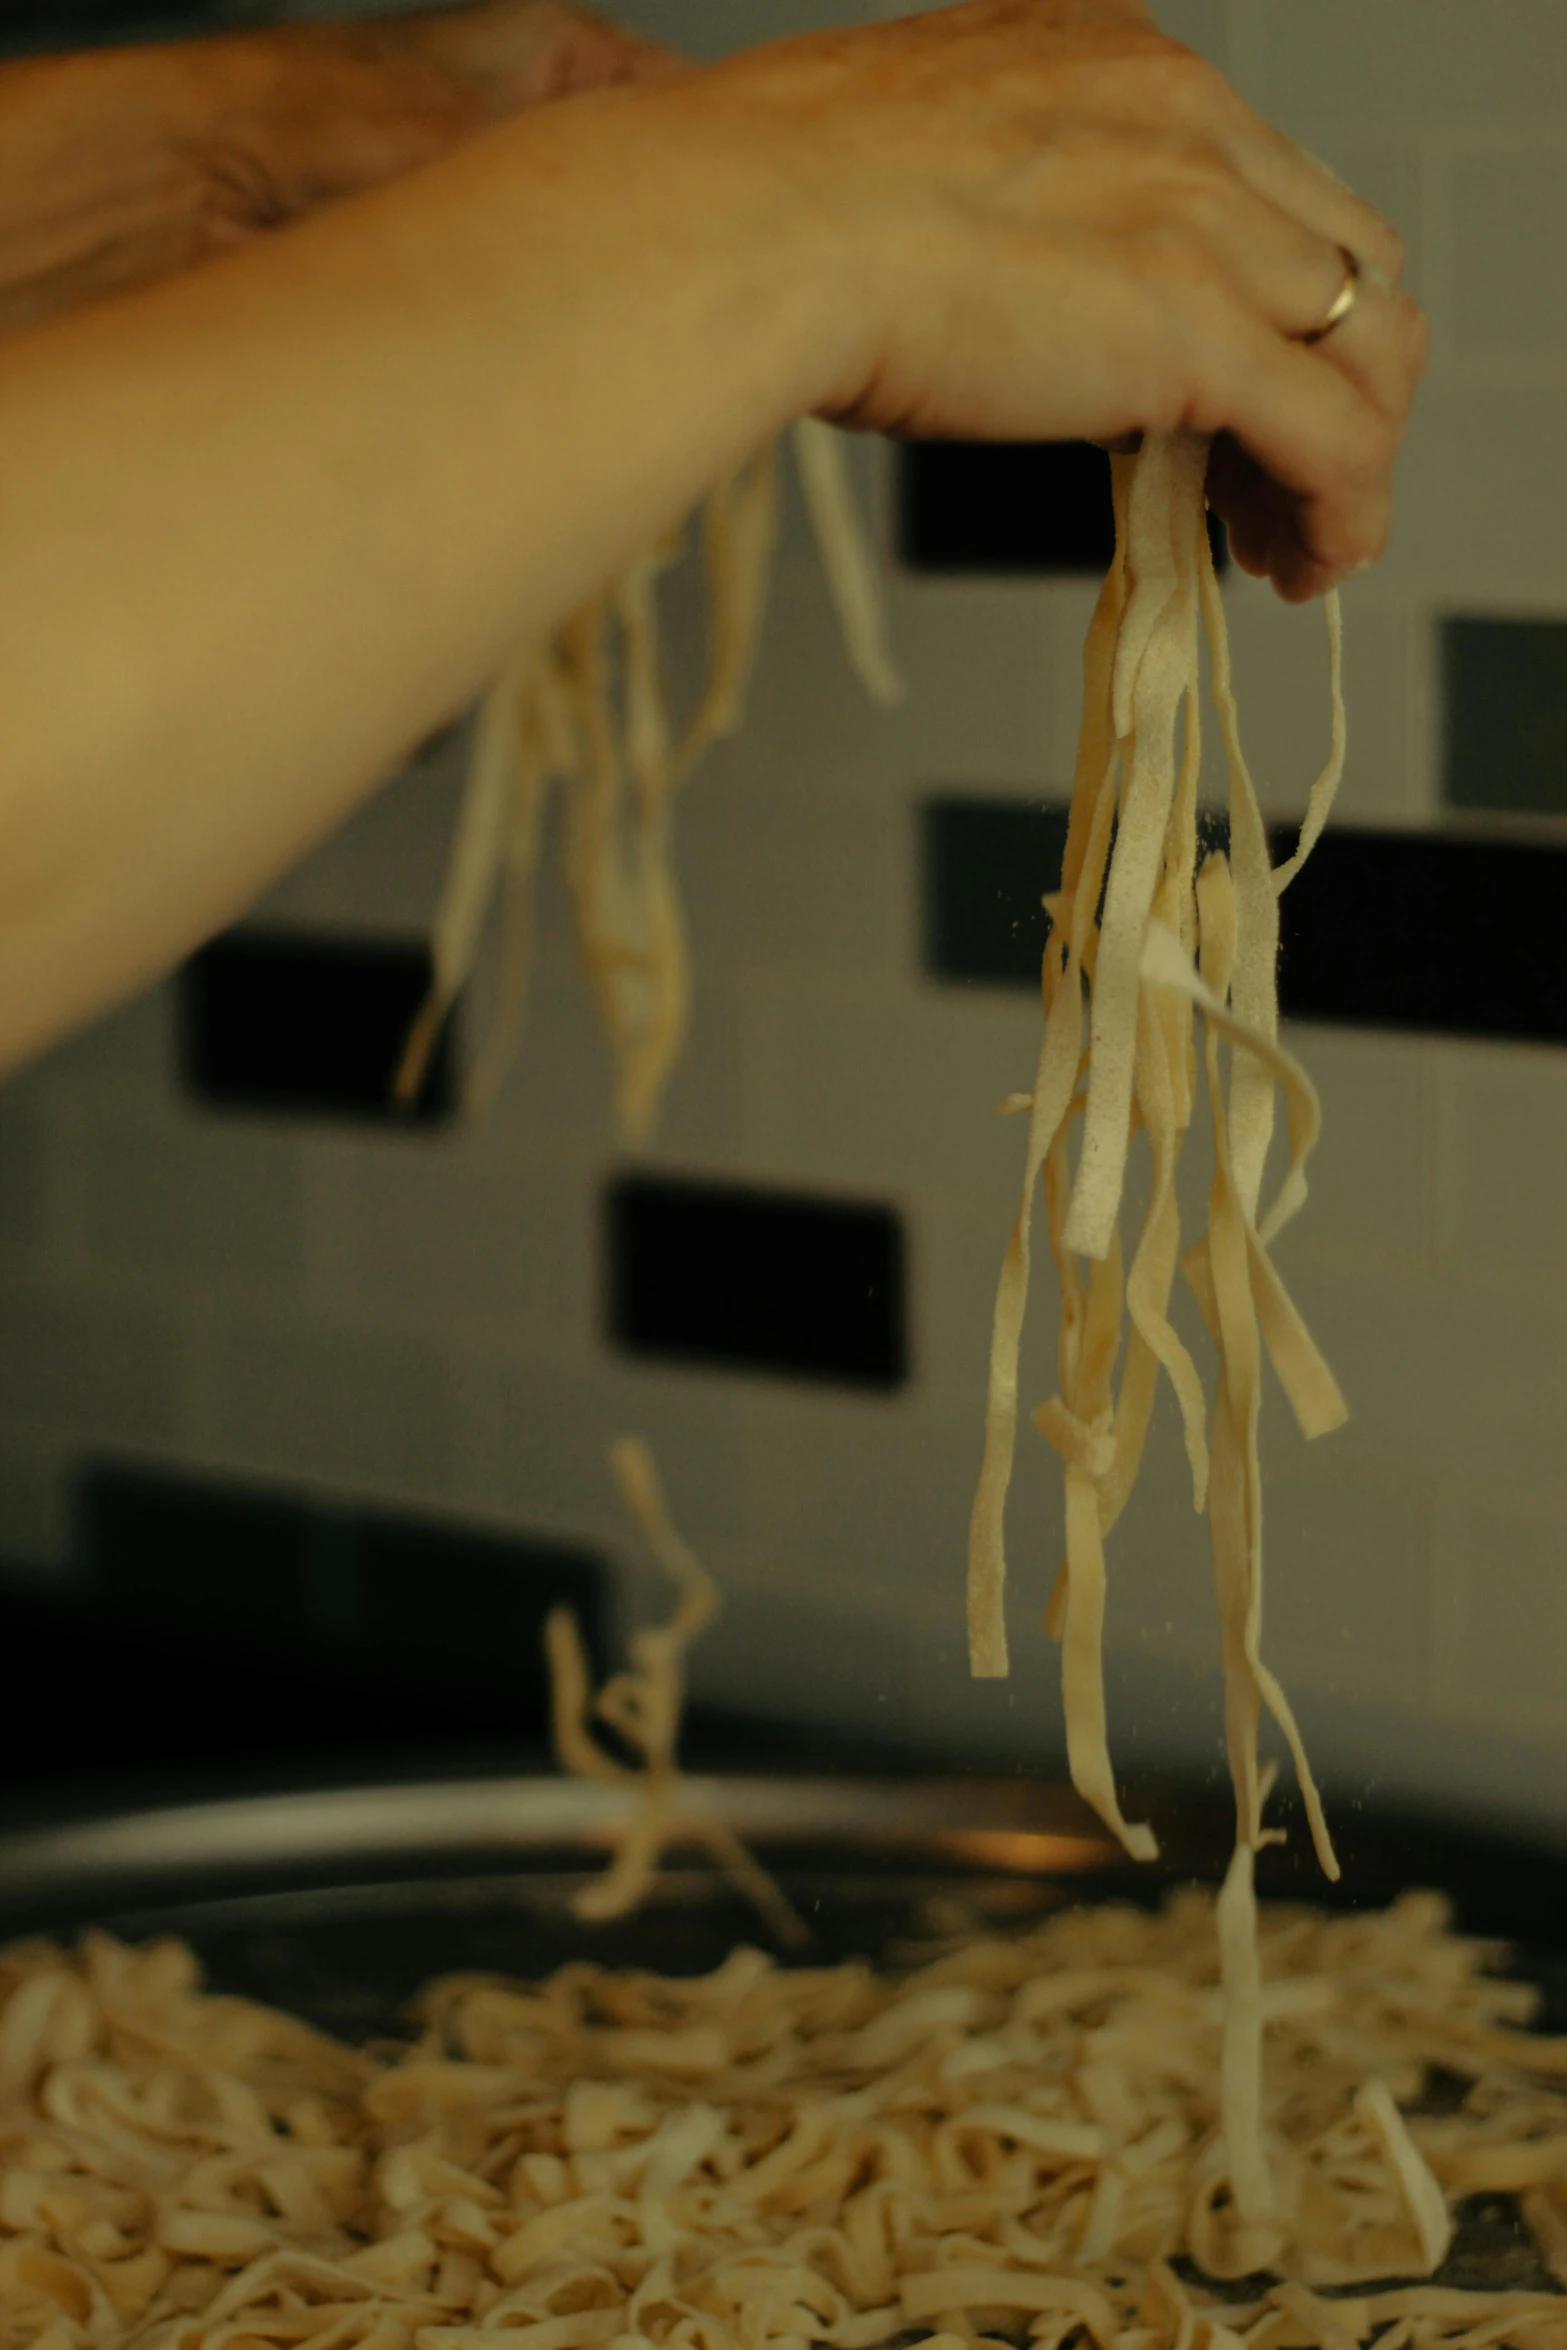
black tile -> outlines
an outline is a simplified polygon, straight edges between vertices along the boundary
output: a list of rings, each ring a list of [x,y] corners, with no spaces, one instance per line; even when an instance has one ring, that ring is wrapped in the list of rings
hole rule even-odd
[[[899,451],[900,556],[909,567],[931,572],[1102,575],[1115,552],[1108,456],[1088,442],[972,442],[954,441],[905,442]],[[1228,559],[1222,526],[1210,521],[1210,540],[1220,569]]]
[[[437,1043],[418,1101],[407,1110],[394,1103],[392,1085],[411,1023],[424,1000],[430,980],[429,953],[420,945],[244,929],[223,936],[192,957],[180,974],[179,1019],[182,1078],[190,1091],[209,1106],[301,1116],[427,1124],[449,1117],[454,1109],[454,1056],[450,1022]]]
[[[610,1335],[636,1355],[731,1366],[847,1385],[892,1389],[907,1376],[903,1234],[897,1214],[885,1207],[692,1181],[631,1176],[613,1183],[605,1196]]]
[[[1326,1022],[1529,1040],[1567,1041],[1567,846],[1473,838],[1454,833],[1381,832],[1330,828],[1282,900],[1280,998],[1285,1013]],[[1014,802],[937,798],[922,810],[926,912],[926,969],[939,980],[1037,987],[1048,925],[1037,899],[1059,881],[1066,810]],[[1272,836],[1276,859],[1293,850],[1295,829],[1282,825]],[[1208,822],[1208,837],[1222,846],[1223,822]]]
[[[1441,626],[1441,668],[1444,714],[1444,797],[1459,808],[1559,814],[1567,813],[1567,621],[1450,617]]]
[[[306,1750],[316,1755],[414,1749],[453,1738],[545,1738],[549,1711],[541,1628],[550,1606],[566,1603],[578,1617],[596,1670],[605,1661],[605,1571],[595,1556],[545,1538],[502,1536],[456,1524],[325,1502],[295,1492],[102,1461],[81,1470],[75,1492],[74,1652],[94,1689],[79,1688],[73,1740],[90,1734],[94,1752],[148,1766],[206,1755],[237,1761]]]
[[[1283,899],[1280,999],[1286,1013],[1325,1021],[1535,1041],[1567,1042],[1567,847],[1436,834],[1377,833],[1346,829],[1327,832]],[[1290,835],[1280,835],[1274,853],[1286,848]]]
[[[266,8],[243,5],[238,0],[105,0],[0,0],[0,56],[81,48],[169,37],[182,37],[241,26],[267,13]]]
[[[925,966],[935,976],[984,983],[1039,984],[1041,960],[1050,925],[1040,899],[1059,884],[1067,830],[1066,807],[983,799],[937,797],[926,802],[921,813]]]

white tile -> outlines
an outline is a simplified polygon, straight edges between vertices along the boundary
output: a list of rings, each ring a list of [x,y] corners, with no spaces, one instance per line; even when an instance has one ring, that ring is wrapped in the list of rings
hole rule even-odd
[[[901,1601],[919,1598],[949,1604],[961,1614],[967,1526],[983,1428],[983,1392],[975,1392],[969,1414],[951,1419],[917,1409],[907,1397],[860,1398],[824,1389],[786,1388],[780,1382],[759,1400],[755,1412],[757,1536],[781,1584],[828,1582]]]
[[[786,543],[777,566],[765,637],[756,666],[745,730],[737,756],[749,757],[751,744],[764,746],[769,770],[810,778],[820,788],[838,784],[850,791],[866,788],[867,782],[896,771],[907,748],[907,719],[870,702],[848,663],[813,549]]]
[[[1049,589],[1030,581],[926,578],[899,572],[888,586],[889,625],[908,688],[907,703],[885,719],[889,744],[901,770],[922,790],[1020,788],[1062,797],[1071,779],[1052,757],[1058,714],[1053,706],[1058,670],[1054,605]]]
[[[1483,359],[1560,360],[1567,355],[1567,146],[1539,150],[1456,156],[1450,163],[1446,202],[1450,225],[1450,311],[1444,323],[1456,349]]]
[[[117,1300],[61,1283],[11,1280],[0,1289],[0,1413],[49,1437],[68,1441],[155,1447],[178,1442],[186,1429],[188,1332],[173,1308],[146,1301]]]
[[[985,1141],[986,1157],[966,1186],[922,1194],[910,1211],[913,1317],[911,1334],[914,1371],[928,1406],[961,1416],[982,1412],[987,1383],[993,1315],[1002,1261],[1019,1209],[1026,1134],[1019,1120],[1007,1120]],[[1034,1220],[1030,1287],[1021,1354],[1023,1393],[1030,1408],[1056,1387],[1059,1293],[1041,1213]]]
[[[1225,603],[1243,748],[1264,809],[1271,817],[1299,818],[1312,783],[1328,757],[1331,720],[1325,633],[1318,609],[1285,606],[1266,585],[1233,574],[1226,587]],[[1345,691],[1348,749],[1335,820],[1369,823],[1407,817],[1411,810],[1409,719],[1409,623],[1403,611],[1351,587],[1345,598]],[[1211,737],[1208,773],[1222,775],[1215,720],[1204,710],[1205,737]]]
[[[1397,469],[1391,541],[1378,579],[1383,588],[1422,594],[1431,605],[1466,610],[1555,616],[1567,594],[1567,535],[1560,522],[1567,505],[1567,446],[1558,429],[1562,394],[1554,383],[1503,380],[1470,382],[1434,366],[1417,399]]]
[[[917,887],[909,810],[889,793],[820,792],[807,775],[757,771],[738,759],[732,779],[701,781],[683,804],[677,848],[680,883],[688,914],[696,988],[703,991],[724,969],[840,976],[846,983],[903,966],[911,959]]]
[[[145,1109],[149,1105],[174,1103],[175,981],[170,981],[148,990],[88,1026],[4,1081],[0,1099],[40,1097],[56,1101],[90,1092],[97,1101]]]
[[[905,1610],[864,1603],[854,1589],[799,1588],[744,1578],[732,1571],[726,1576],[723,1612],[691,1656],[690,1681],[693,1697],[729,1709],[744,1709],[760,1717],[821,1727],[867,1740],[900,1743],[910,1736],[910,1647],[918,1637]]]
[[[306,1241],[299,1144],[290,1129],[274,1122],[194,1116],[149,1126],[115,1117],[88,1123],[81,1135],[86,1247],[90,1263],[142,1287],[165,1283],[174,1294],[226,1283],[297,1286],[305,1271]]]
[[[960,1194],[1017,1158],[1018,1128],[997,1122],[995,1108],[1004,1095],[1032,1084],[1040,1033],[1038,1001],[1026,990],[905,986],[847,991],[802,982],[782,996],[765,1000],[754,1009],[749,1132],[781,1174],[831,1184],[868,1186],[898,1194],[925,1187]]]
[[[1450,128],[1483,122],[1509,126],[1558,119],[1567,111],[1567,57],[1556,0],[1488,0],[1482,12],[1471,0],[1322,0],[1306,9],[1296,0],[1252,0],[1265,40],[1264,106],[1284,127],[1327,120],[1372,127]]]
[[[1415,1268],[1430,1263],[1434,1247],[1432,1175],[1435,1112],[1432,1097],[1432,1045],[1416,1037],[1287,1021],[1282,1034],[1317,1086],[1322,1108],[1322,1133],[1308,1168],[1309,1195],[1303,1211],[1280,1239],[1280,1264],[1286,1268],[1303,1256]]]
[[[1455,1562],[1456,1639],[1449,1648],[1449,1666],[1460,1694],[1501,1725],[1532,1722],[1548,1729],[1561,1750],[1567,1750],[1563,1729],[1564,1674],[1567,1670],[1567,1495],[1519,1495],[1477,1489],[1454,1491],[1445,1501],[1443,1534]],[[1550,1474],[1556,1463],[1546,1459],[1540,1465]]]
[[[1567,1052],[1506,1045],[1446,1043],[1430,1048],[1441,1118],[1437,1182],[1437,1241],[1444,1262],[1456,1276],[1478,1283],[1498,1273],[1512,1286],[1567,1295]]]
[[[1501,1293],[1495,1286],[1405,1273],[1367,1261],[1353,1268],[1290,1260],[1281,1244],[1280,1257],[1295,1299],[1347,1394],[1355,1448],[1396,1470],[1427,1478],[1473,1469],[1528,1485],[1558,1450],[1567,1407],[1567,1313],[1558,1296]]]
[[[1075,579],[1052,581],[1042,590],[1050,624],[1051,671],[1046,710],[1047,742],[1040,797],[1064,803],[1069,797],[1074,772],[1083,700],[1083,657],[1085,640],[1099,591],[1098,581]]]
[[[303,1482],[327,1489],[444,1506],[452,1494],[456,1446],[450,1387],[445,1361],[431,1347],[398,1334],[331,1327],[236,1305],[215,1310],[206,1343],[206,1380],[194,1449],[207,1464]]]
[[[454,1363],[453,1380],[461,1437],[459,1488],[463,1506],[507,1526],[575,1534],[605,1545],[615,1561],[635,1571],[643,1554],[616,1492],[607,1457],[608,1445],[621,1434],[640,1434],[652,1445],[674,1520],[700,1556],[747,1542],[750,1532],[750,1403],[744,1383],[727,1374],[645,1366],[599,1354],[517,1350],[507,1355],[469,1351]]]
[[[1354,1452],[1349,1432],[1306,1445],[1289,1429],[1282,1398],[1268,1398],[1274,1436],[1265,1451],[1264,1586],[1264,1651],[1291,1691],[1304,1688],[1421,1700],[1427,1693],[1431,1667],[1431,1488],[1421,1479],[1385,1469]]]
[[[576,1334],[593,1328],[598,1308],[598,1200],[580,1165],[508,1152],[493,1134],[460,1130],[454,1134],[367,1140],[341,1146],[347,1185],[342,1280],[353,1313],[372,1323],[427,1328],[437,1340],[447,1328],[472,1327],[508,1336],[523,1331],[537,1344],[553,1333]]]

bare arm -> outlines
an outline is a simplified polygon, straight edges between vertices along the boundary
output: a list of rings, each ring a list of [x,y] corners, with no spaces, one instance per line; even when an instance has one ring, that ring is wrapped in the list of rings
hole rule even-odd
[[[577,91],[666,74],[675,63],[666,54],[566,0],[475,0],[473,5],[343,25],[309,25],[0,62],[0,334],[169,275],[233,249],[328,202],[395,177],[503,115]]]
[[[1315,352],[1289,340],[1323,315],[1341,278],[1340,241],[1397,266],[1391,234],[1127,7],[985,0],[942,17],[785,45],[658,87],[597,92],[486,131],[457,153],[179,281],[16,336],[0,360],[0,1061],[13,1061],[177,957],[336,822],[413,739],[477,690],[513,641],[543,632],[787,417],[813,407],[875,427],[1068,437],[1179,423],[1232,434],[1273,505],[1252,506],[1251,560],[1303,594],[1379,551],[1391,458],[1419,362],[1418,319],[1385,288]]]

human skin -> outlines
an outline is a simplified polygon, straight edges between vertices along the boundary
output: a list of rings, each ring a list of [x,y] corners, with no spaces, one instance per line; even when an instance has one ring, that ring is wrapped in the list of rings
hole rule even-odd
[[[33,325],[0,348],[0,1066],[14,1063],[176,961],[340,820],[421,734],[465,705],[517,643],[540,638],[788,419],[808,411],[891,432],[1102,439],[1175,426],[1218,436],[1211,485],[1241,563],[1303,599],[1374,559],[1385,538],[1391,465],[1425,347],[1392,230],[1248,110],[1216,73],[1158,34],[1134,0],[975,0],[950,12],[759,48],[712,68],[586,90],[477,131],[451,151],[161,283]],[[1320,345],[1303,344],[1343,282],[1342,246],[1370,264],[1354,313]]]
[[[354,23],[272,27],[252,32],[29,58],[0,65],[0,331],[11,331],[98,298],[167,277],[439,156],[489,122],[532,105],[625,80],[660,78],[678,67],[670,54],[563,0],[479,0],[479,4]]]

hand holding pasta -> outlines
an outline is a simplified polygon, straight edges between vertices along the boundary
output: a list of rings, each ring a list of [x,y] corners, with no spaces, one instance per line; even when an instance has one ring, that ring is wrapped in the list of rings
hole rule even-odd
[[[847,36],[825,36],[758,52],[692,84],[688,99],[731,135],[749,128],[759,153],[779,155],[840,231],[855,326],[822,404],[841,418],[894,432],[1110,439],[1130,431],[1180,428],[1230,436],[1211,483],[1243,564],[1295,599],[1311,595],[1379,555],[1386,535],[1390,466],[1424,354],[1424,325],[1399,282],[1403,255],[1393,229],[1251,110],[1216,71],[1158,32],[1144,10],[1120,0],[973,0],[973,4]],[[1354,316],[1316,348],[1300,342],[1322,322],[1343,282],[1346,250],[1366,269]]]
[[[15,1062],[161,970],[236,913],[393,770],[408,748],[627,579],[637,594],[620,619],[644,646],[649,565],[683,519],[801,416],[928,434],[1106,439],[1178,428],[1214,440],[1208,484],[1242,563],[1303,598],[1374,557],[1385,536],[1389,471],[1424,349],[1393,233],[1126,1],[978,0],[943,13],[773,45],[698,72],[653,71],[494,123],[396,180],[335,178],[310,214],[198,271],[9,338],[0,349],[0,442],[8,452],[6,534],[0,550],[0,700],[8,715],[0,832],[0,1067]],[[657,999],[604,989],[631,1124],[654,1098],[681,1010],[678,941],[664,919]],[[664,762],[640,739],[646,869],[658,881]],[[618,953],[625,924],[582,880],[578,921]],[[1309,347],[1344,284],[1346,250],[1364,266],[1352,314]],[[579,813],[596,822],[595,764],[581,754]],[[524,883],[533,846],[520,822],[506,853]]]

